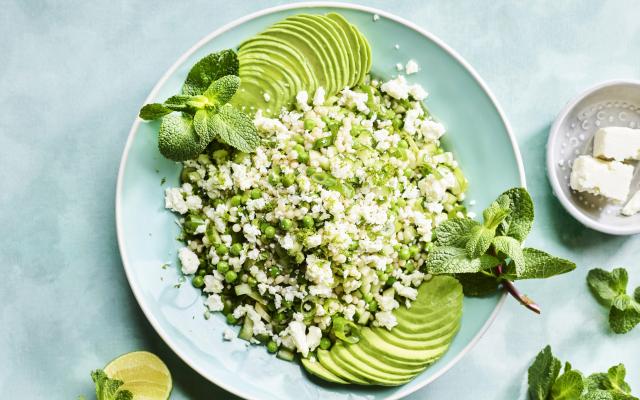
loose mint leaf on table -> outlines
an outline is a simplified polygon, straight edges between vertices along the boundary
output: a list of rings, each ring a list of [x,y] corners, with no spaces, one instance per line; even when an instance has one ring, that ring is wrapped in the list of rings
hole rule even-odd
[[[96,386],[96,394],[97,400],[132,400],[133,396],[132,392],[125,390],[118,390],[123,384],[122,380],[110,379],[103,370],[95,370],[90,374]]]
[[[546,400],[550,393],[553,385],[560,372],[561,366],[561,362],[553,356],[550,346],[546,346],[536,357],[535,360],[528,370],[528,388],[529,398],[532,400]]]
[[[522,304],[533,311],[539,313],[541,309],[534,302],[515,288],[512,281],[519,279],[538,279],[568,272],[576,268],[574,263],[534,249],[522,249],[522,242],[531,229],[534,213],[531,198],[525,188],[513,188],[500,195],[483,213],[484,223],[480,223],[467,218],[453,219],[444,222],[435,229],[434,247],[426,261],[426,269],[431,274],[454,274],[462,283],[466,294],[488,295],[491,288],[497,288],[499,284]],[[479,272],[483,273],[472,278],[465,278],[461,274],[475,274]]]
[[[232,50],[228,49],[215,53],[209,54],[197,62],[191,69],[188,74],[182,89],[182,94],[189,95],[196,95],[203,94],[213,82],[227,75],[238,75],[239,65],[238,59],[236,53]]]
[[[216,132],[220,141],[238,149],[243,152],[251,152],[256,148],[260,140],[254,124],[250,117],[236,109],[229,104],[225,104],[220,110],[213,120]]]
[[[612,331],[616,333],[621,334],[628,332],[640,323],[640,303],[638,299],[640,296],[640,288],[636,288],[632,297],[627,294],[628,274],[624,268],[615,268],[611,272],[596,268],[589,271],[587,277],[587,283],[592,293],[598,302],[606,307],[609,307],[609,325]]]
[[[551,399],[556,400],[575,400],[579,399],[584,389],[584,377],[579,371],[568,369],[565,366],[565,371],[557,379],[551,389]]]

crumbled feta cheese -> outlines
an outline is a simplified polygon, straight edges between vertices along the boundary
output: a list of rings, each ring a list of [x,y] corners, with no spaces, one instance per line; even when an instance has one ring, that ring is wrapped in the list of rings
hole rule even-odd
[[[409,86],[404,76],[400,75],[396,79],[387,81],[381,85],[381,91],[385,92],[395,99],[407,99],[409,95]]]
[[[224,328],[226,329],[223,332],[223,340],[227,341],[231,341],[235,336],[235,332],[228,328]]]
[[[314,326],[310,326],[308,329],[308,332],[306,336],[307,346],[310,352],[316,349],[320,343],[322,336],[322,332],[318,327]]]
[[[377,14],[374,14],[373,17],[373,21],[378,21],[380,18],[381,17]]]
[[[205,287],[202,291],[212,293],[221,293],[224,287],[221,276],[217,278],[216,276],[212,275],[205,275],[204,280]],[[213,271],[216,272],[218,271]]]
[[[269,102],[271,99],[271,97],[269,93],[265,92],[263,95],[264,100],[265,102]]]
[[[184,247],[179,250],[178,255],[180,261],[182,266],[182,272],[187,275],[193,274],[197,271],[200,264],[198,257],[189,247]]]
[[[215,294],[209,295],[206,301],[206,305],[210,311],[214,312],[221,311],[223,310],[224,306],[224,305],[220,296],[221,295]]]
[[[404,65],[400,63],[397,63],[396,66],[397,71],[403,71],[404,69]]]
[[[188,207],[179,188],[169,188],[165,190],[165,207],[173,211],[181,214],[185,214],[188,210]]]
[[[595,135],[594,140],[593,155],[600,158],[611,159],[619,161],[632,160],[640,160],[640,129],[633,129],[626,127],[605,127],[598,130]]]
[[[623,208],[621,212],[622,212],[623,215],[627,216],[631,216],[637,214],[640,210],[640,190],[635,192],[635,193]]]
[[[305,333],[306,328],[305,324],[296,320],[292,320],[288,326],[288,330],[294,343],[297,350],[299,352],[305,357],[307,356],[309,351],[309,347]]]
[[[324,104],[325,98],[325,89],[322,87],[318,87],[314,95],[313,101],[313,105],[316,106],[320,106]]]
[[[375,314],[375,324],[390,330],[397,325],[397,321],[395,317],[391,312],[387,311],[381,311],[376,313]]]
[[[407,75],[410,75],[418,72],[420,68],[419,69],[419,64],[414,60],[412,59],[408,61],[406,65],[406,71]]]

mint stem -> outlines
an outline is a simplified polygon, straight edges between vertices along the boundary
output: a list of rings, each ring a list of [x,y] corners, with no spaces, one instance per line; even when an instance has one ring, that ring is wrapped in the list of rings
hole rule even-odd
[[[521,293],[510,280],[502,279],[502,284],[506,291],[513,297],[517,300],[524,306],[535,313],[540,314],[541,310],[540,306],[534,302],[531,298]],[[502,275],[503,271],[503,266],[499,264],[496,268],[498,275]]]

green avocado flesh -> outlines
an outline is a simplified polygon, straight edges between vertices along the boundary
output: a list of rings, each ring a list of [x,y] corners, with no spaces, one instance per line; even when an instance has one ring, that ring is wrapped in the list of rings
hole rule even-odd
[[[367,41],[357,28],[337,13],[331,13],[327,15],[309,14],[298,14],[287,18],[275,24],[241,44],[238,50],[240,88],[232,100],[233,104],[246,112],[253,112],[260,109],[267,115],[277,115],[283,107],[290,107],[295,103],[297,92],[306,91],[311,98],[319,87],[324,88],[327,97],[335,94],[347,87],[354,87],[362,82],[371,68],[371,49]]]
[[[459,328],[462,314],[463,295],[461,286],[455,278],[448,276],[436,276],[420,285],[416,299],[409,309],[403,306],[393,312],[398,324],[391,331],[381,327],[361,328],[359,343],[353,344],[338,342],[329,350],[317,350],[317,361],[303,359],[303,365],[309,373],[331,382],[370,385],[397,386],[410,381],[445,353]]]

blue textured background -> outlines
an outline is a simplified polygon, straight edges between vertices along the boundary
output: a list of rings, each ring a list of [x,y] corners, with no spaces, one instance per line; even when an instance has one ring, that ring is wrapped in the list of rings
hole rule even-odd
[[[174,399],[224,399],[232,397],[196,375],[167,348],[145,320],[128,287],[117,250],[114,222],[114,197],[117,168],[129,128],[144,98],[174,60],[204,35],[227,22],[280,1],[72,1],[0,0],[0,174],[0,269],[0,392],[3,398],[68,399],[93,391],[88,371],[127,351],[147,349],[162,356],[174,375]],[[591,299],[584,281],[586,271],[593,266],[628,266],[633,286],[640,284],[640,237],[611,237],[585,229],[564,212],[552,194],[545,176],[544,147],[549,126],[560,108],[576,93],[599,81],[615,78],[640,78],[640,12],[635,1],[541,1],[531,2],[493,1],[413,1],[370,1],[365,4],[382,8],[418,23],[453,47],[475,67],[497,96],[513,126],[523,153],[529,186],[537,206],[536,226],[528,244],[574,259],[580,267],[574,273],[543,282],[528,282],[521,286],[544,307],[543,316],[534,316],[510,300],[488,333],[464,359],[440,380],[413,395],[411,399],[523,399],[526,370],[531,358],[549,342],[560,358],[589,373],[624,361],[634,393],[640,393],[640,328],[622,337],[607,332],[605,311]]]

